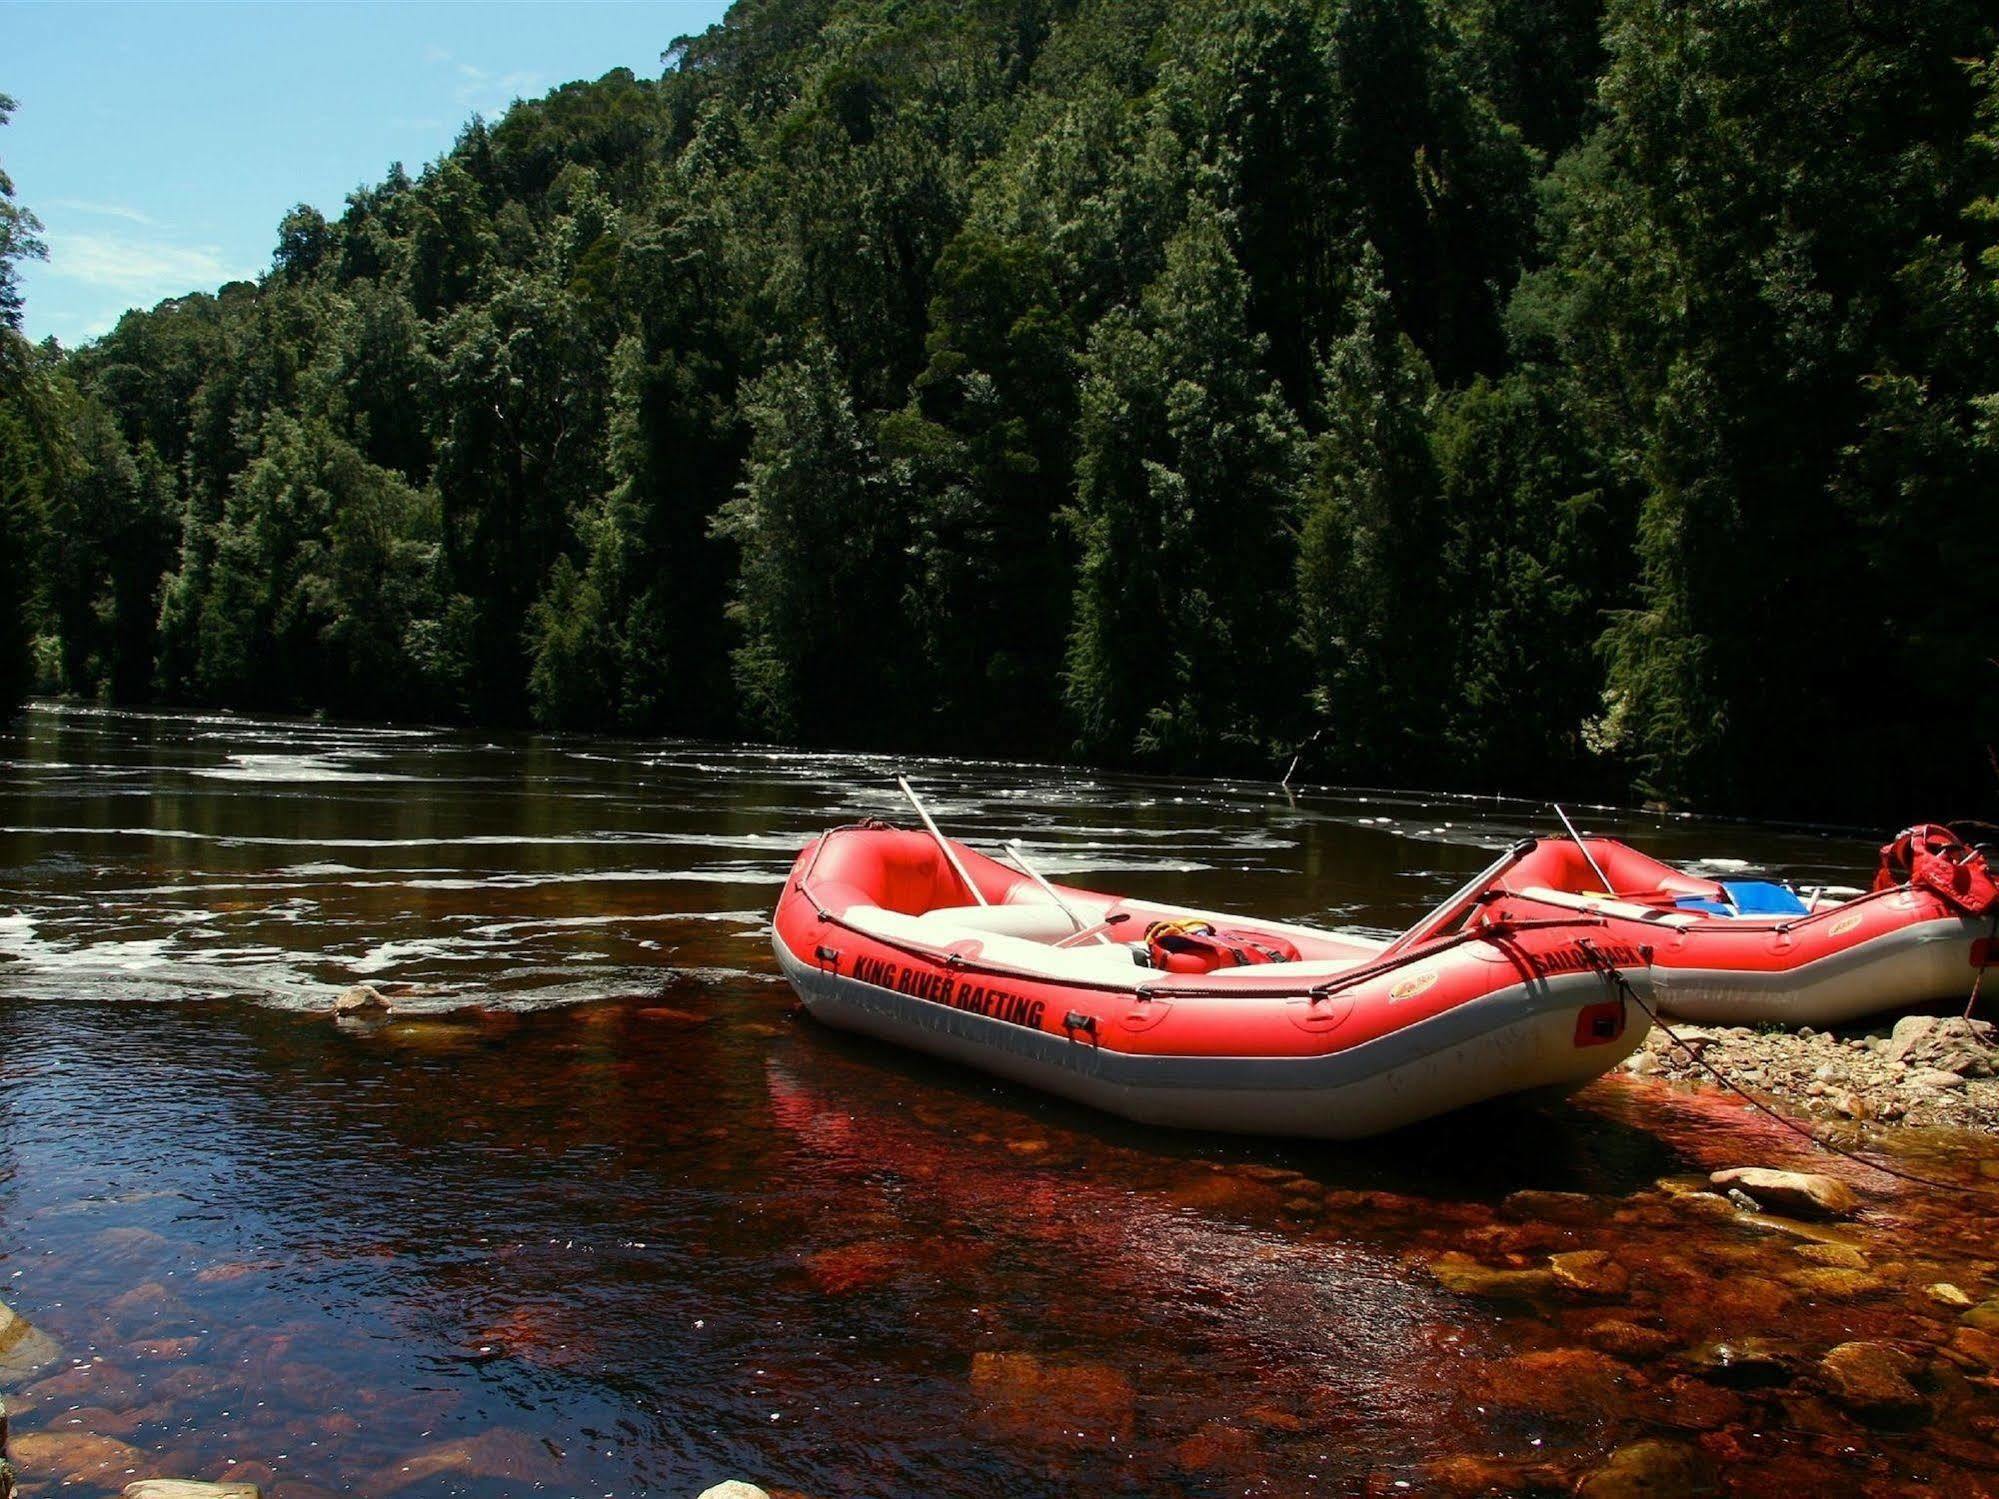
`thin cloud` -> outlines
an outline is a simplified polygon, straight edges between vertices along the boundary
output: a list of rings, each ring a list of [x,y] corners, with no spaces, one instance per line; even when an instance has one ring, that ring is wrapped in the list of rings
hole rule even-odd
[[[231,264],[218,247],[210,245],[182,246],[89,233],[51,234],[47,273],[143,301],[216,287],[229,280],[250,278],[257,273]]]
[[[432,64],[448,66],[458,79],[453,91],[454,102],[465,108],[493,112],[503,109],[517,98],[526,97],[539,91],[543,83],[542,75],[531,70],[515,70],[499,74],[463,59],[443,48],[431,44],[423,50],[424,61]]]
[[[143,212],[123,205],[67,198],[53,199],[49,206],[92,215],[115,218],[144,226],[155,227],[158,221]]]

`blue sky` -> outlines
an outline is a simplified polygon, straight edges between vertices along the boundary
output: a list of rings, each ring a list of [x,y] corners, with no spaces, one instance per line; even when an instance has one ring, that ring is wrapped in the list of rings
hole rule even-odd
[[[275,0],[258,3],[89,3],[85,0],[0,0],[0,92],[14,95],[19,110],[0,136],[0,164],[13,176],[19,200],[44,222],[51,259],[25,267],[26,329],[36,339],[53,334],[69,346],[107,330],[124,309],[259,272],[267,268],[279,218],[294,202],[309,202],[334,217],[348,192],[401,159],[413,172],[446,149],[474,111],[493,119],[516,97],[536,97],[563,81],[597,77],[619,65],[651,78],[672,39],[720,20],[726,0],[652,0],[648,3],[474,3],[470,0],[357,3]]]

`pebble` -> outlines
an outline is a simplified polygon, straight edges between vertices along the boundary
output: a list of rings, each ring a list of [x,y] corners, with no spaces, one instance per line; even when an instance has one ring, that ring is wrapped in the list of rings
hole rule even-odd
[[[1959,1287],[1949,1282],[1935,1282],[1925,1287],[1925,1294],[1933,1302],[1942,1306],[1956,1308],[1966,1308],[1973,1304],[1970,1296]]]
[[[1918,1015],[1878,1021],[1883,1030],[1871,1035],[1833,1035],[1806,1026],[1796,1030],[1725,1028],[1682,1030],[1702,1057],[1732,1081],[1817,1115],[1913,1125],[1999,1129],[1999,1033],[1988,1022]],[[1656,1029],[1625,1065],[1631,1072],[1709,1088],[1720,1086]]]

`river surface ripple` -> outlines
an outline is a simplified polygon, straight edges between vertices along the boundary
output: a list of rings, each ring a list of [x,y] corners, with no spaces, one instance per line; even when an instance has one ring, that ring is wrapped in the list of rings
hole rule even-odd
[[[767,912],[796,848],[827,824],[901,812],[891,774],[912,773],[947,828],[976,842],[1019,835],[1043,868],[1085,886],[1382,933],[1400,928],[1543,815],[1513,801],[1116,778],[1051,766],[921,762],[680,743],[512,737],[37,705],[0,743],[0,1298],[60,1346],[52,1362],[0,1371],[24,1494],[115,1494],[135,1476],[246,1477],[272,1495],[690,1495],[726,1475],[805,1495],[1492,1493],[1990,1494],[1999,1484],[1993,1340],[1927,1288],[1948,1281],[1977,1303],[1999,1291],[1990,1202],[1828,1166],[1725,1098],[1617,1077],[1568,1101],[1486,1110],[1356,1147],[1233,1141],[1136,1129],[797,1021],[768,951]],[[1856,882],[1873,857],[1867,840],[1587,809],[1582,820],[1680,862],[1721,859],[1811,882]],[[1708,1170],[1743,1163],[1833,1169],[1868,1195],[1860,1220],[1831,1228],[1759,1224],[1688,1192]],[[1991,1141],[1905,1132],[1873,1143],[1921,1171],[1974,1185],[1999,1175]],[[1893,1347],[1916,1401],[1857,1403],[1819,1361],[1852,1340]],[[356,979],[395,994],[403,1015],[385,1026],[334,1024],[324,1006]],[[1549,1255],[1606,1249],[1583,1276],[1551,1281]]]

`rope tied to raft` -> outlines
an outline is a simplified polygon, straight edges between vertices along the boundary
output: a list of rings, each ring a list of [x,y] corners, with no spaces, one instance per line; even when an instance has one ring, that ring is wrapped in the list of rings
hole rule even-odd
[[[1983,954],[1974,954],[1974,978],[1962,1019],[1971,1020],[1979,996],[1985,969],[1992,963],[1995,952],[1999,952],[1999,907],[1995,907],[1990,917],[1990,927]]]
[[[1668,1025],[1655,1008],[1638,993],[1619,968],[1585,938],[1578,941],[1592,967],[1608,981],[1616,986],[1627,1003],[1636,1004],[1682,1053],[1717,1082],[1773,1122],[1816,1148],[1841,1157],[1858,1165],[1910,1183],[1956,1193],[1980,1195],[1981,1189],[1964,1184],[1948,1182],[1907,1171],[1829,1141],[1763,1103],[1719,1070]]]

